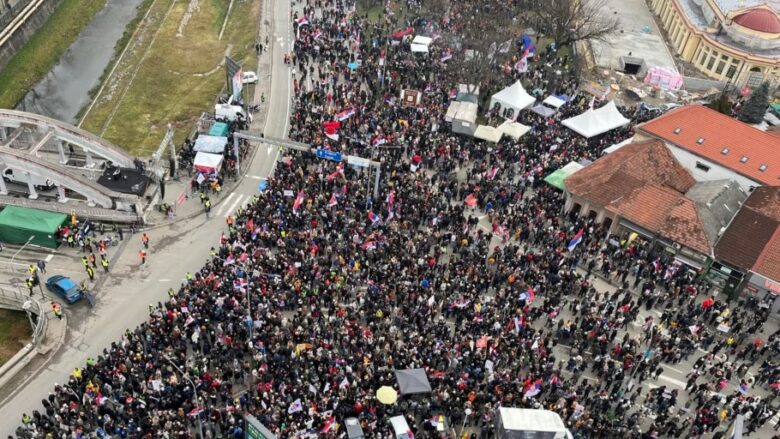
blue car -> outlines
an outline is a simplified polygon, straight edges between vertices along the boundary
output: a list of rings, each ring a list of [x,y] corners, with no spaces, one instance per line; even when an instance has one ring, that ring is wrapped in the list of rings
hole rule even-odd
[[[48,278],[46,285],[47,289],[64,299],[67,303],[71,304],[81,300],[84,296],[84,292],[71,278],[60,275],[55,275]]]

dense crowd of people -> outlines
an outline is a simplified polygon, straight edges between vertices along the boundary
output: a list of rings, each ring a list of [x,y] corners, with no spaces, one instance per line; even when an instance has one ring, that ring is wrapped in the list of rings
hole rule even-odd
[[[443,121],[455,85],[466,80],[449,72],[435,41],[428,56],[411,52],[408,40],[390,41],[397,24],[387,20],[374,23],[355,13],[353,1],[311,2],[293,15],[297,40],[289,59],[296,88],[290,139],[381,161],[381,194],[373,198],[371,172],[297,152],[283,152],[267,189],[238,211],[203,267],[164,301],[150,306],[149,318],[55,387],[39,411],[24,415],[17,437],[194,437],[201,428],[205,437],[243,437],[243,414],[251,414],[279,437],[344,437],[343,419],[356,416],[366,437],[395,437],[387,417],[404,414],[418,437],[440,437],[431,419],[442,413],[460,436],[493,437],[498,406],[556,410],[575,437],[699,437],[716,430],[721,435],[739,413],[744,416],[746,431],[755,431],[776,413],[772,401],[780,384],[777,356],[780,334],[761,334],[768,314],[713,297],[696,271],[658,252],[637,236],[609,240],[605,228],[589,219],[563,214],[564,195],[541,179],[570,161],[597,160],[604,148],[632,136],[632,126],[660,114],[643,107],[619,108],[633,124],[587,140],[562,126],[560,120],[585,111],[593,100],[577,93],[578,73],[555,50],[541,49],[525,74],[495,62],[492,83],[481,83],[482,93],[496,91],[520,78],[528,89],[573,98],[550,118],[524,110],[517,121],[533,128],[524,137],[491,143],[453,134]],[[379,386],[395,386],[394,369],[425,368],[433,392],[383,406],[374,395]],[[661,385],[648,392],[641,384],[662,374],[663,367],[696,358],[685,389]],[[397,97],[403,88],[423,91],[422,103],[408,107]],[[513,67],[525,49],[513,46],[504,61]],[[441,31],[458,28],[456,4]],[[612,291],[596,291],[595,275],[613,283]],[[660,318],[640,317],[642,308],[660,310]],[[427,30],[431,20],[412,20],[417,32]],[[570,240],[581,229],[584,239],[570,251]],[[753,363],[761,364],[755,377],[746,373]],[[726,321],[731,329],[725,336],[717,327]],[[322,124],[338,121],[327,134]],[[632,321],[642,328],[629,332]],[[757,388],[771,397],[759,398]]]

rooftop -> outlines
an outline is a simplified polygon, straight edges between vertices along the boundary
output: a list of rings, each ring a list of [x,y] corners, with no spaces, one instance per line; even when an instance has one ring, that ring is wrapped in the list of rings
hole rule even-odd
[[[714,245],[721,230],[729,224],[741,207],[747,196],[740,186],[733,180],[715,180],[698,182],[685,194],[687,198],[694,202],[710,246]]]
[[[715,255],[717,259],[744,270],[752,270],[766,277],[776,280],[780,280],[780,207],[780,186],[763,186],[755,189],[744,202],[742,207],[717,243],[715,249]]]
[[[734,17],[733,21],[742,26],[757,31],[767,33],[780,33],[780,20],[775,13],[767,9],[757,8],[742,13]]]
[[[639,130],[675,145],[690,152],[734,171],[750,179],[766,185],[772,185],[780,183],[780,138],[701,105],[687,105],[673,110],[638,127]]]
[[[776,11],[780,11],[780,0],[713,0],[721,10],[724,15],[730,12],[754,7],[764,5],[768,6]]]

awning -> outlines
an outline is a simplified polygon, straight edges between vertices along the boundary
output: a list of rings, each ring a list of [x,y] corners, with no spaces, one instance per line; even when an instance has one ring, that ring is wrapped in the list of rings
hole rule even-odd
[[[584,166],[576,162],[571,162],[563,167],[553,172],[544,178],[544,181],[552,186],[561,190],[565,190],[565,179],[569,176],[575,173],[579,170],[583,168]]]
[[[517,140],[529,131],[530,131],[531,127],[523,125],[523,124],[509,120],[505,120],[497,129],[499,131]]]
[[[483,125],[479,125],[474,133],[474,137],[491,142],[496,143],[502,138],[503,133],[496,128],[489,126]]]
[[[552,107],[556,108],[556,109],[567,103],[567,101],[555,96],[549,96],[542,102],[545,104]]]
[[[196,140],[193,150],[197,152],[203,152],[221,154],[224,150],[227,143],[227,137],[208,135],[199,135]]]
[[[218,154],[214,154],[202,152],[198,152],[195,157],[193,164],[196,170],[203,172],[212,172],[218,170],[223,160],[223,156]]]
[[[549,117],[555,114],[555,110],[551,108],[540,104],[535,106],[530,110],[533,112],[541,116],[545,117]]]
[[[596,109],[590,109],[579,115],[562,121],[563,125],[571,129],[584,137],[589,138],[628,124],[630,120],[624,117],[617,108],[613,100],[603,107]]]
[[[402,395],[422,393],[430,393],[432,389],[426,374],[425,370],[421,368],[413,369],[394,370],[396,378]]]

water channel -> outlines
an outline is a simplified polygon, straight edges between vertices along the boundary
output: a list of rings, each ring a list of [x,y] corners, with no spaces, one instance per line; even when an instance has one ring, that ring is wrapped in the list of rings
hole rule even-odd
[[[121,37],[128,23],[136,16],[138,7],[143,0],[108,0],[105,6],[83,30],[74,43],[70,46],[50,72],[44,77],[27,93],[17,109],[50,117],[66,122],[75,124],[78,111],[89,102],[88,92],[97,85],[102,73],[114,55],[114,46]]]

